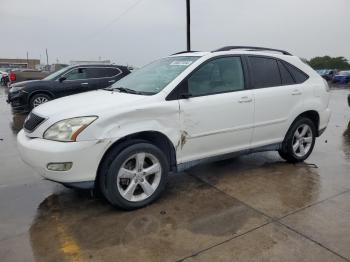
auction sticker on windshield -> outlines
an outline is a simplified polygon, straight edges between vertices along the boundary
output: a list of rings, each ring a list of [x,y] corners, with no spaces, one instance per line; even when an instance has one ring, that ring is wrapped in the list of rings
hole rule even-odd
[[[188,66],[193,62],[191,61],[174,61],[169,65],[180,66]]]

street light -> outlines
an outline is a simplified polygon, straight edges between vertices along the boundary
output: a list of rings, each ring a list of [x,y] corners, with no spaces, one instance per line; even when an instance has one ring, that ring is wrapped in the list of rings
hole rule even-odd
[[[187,18],[187,51],[191,51],[191,41],[190,36],[191,38],[190,33],[190,0],[186,0],[186,10],[187,16],[186,14]]]

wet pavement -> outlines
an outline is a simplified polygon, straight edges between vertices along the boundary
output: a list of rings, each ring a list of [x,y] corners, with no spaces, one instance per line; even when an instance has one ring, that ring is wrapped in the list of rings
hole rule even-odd
[[[286,163],[274,152],[260,153],[200,166],[170,178],[165,192],[155,204],[139,210],[127,212],[112,208],[102,199],[94,197],[87,191],[77,191],[43,180],[20,160],[16,147],[16,134],[21,128],[25,115],[11,113],[10,108],[5,102],[6,90],[1,86],[0,94],[0,261],[211,261],[350,261],[350,111],[346,98],[350,89],[332,90],[331,106],[333,113],[328,129],[317,141],[313,154],[305,163],[295,165]]]

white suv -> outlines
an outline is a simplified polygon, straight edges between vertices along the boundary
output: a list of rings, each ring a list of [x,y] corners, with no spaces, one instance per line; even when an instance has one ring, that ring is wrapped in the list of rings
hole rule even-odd
[[[132,73],[105,90],[94,91],[55,100],[34,109],[25,121],[24,128],[18,135],[18,144],[22,158],[47,179],[58,182],[70,187],[99,188],[111,204],[126,209],[138,208],[146,205],[158,198],[165,187],[168,173],[181,171],[200,163],[258,151],[278,151],[281,157],[290,162],[304,161],[313,150],[315,139],[326,129],[330,116],[329,101],[330,95],[327,83],[312,69],[298,58],[285,51],[263,48],[230,46],[210,52],[188,52],[178,53],[156,61]]]

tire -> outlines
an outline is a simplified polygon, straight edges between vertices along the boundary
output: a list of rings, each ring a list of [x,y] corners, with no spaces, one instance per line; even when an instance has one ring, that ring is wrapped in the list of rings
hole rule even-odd
[[[316,134],[316,128],[313,122],[309,118],[301,117],[294,121],[292,125],[288,131],[284,140],[282,144],[282,148],[278,151],[280,156],[288,162],[293,163],[301,162],[307,159],[312,152],[315,144]]]
[[[127,210],[131,210],[143,207],[150,204],[159,198],[161,194],[164,190],[166,185],[169,168],[168,162],[163,152],[157,147],[147,142],[136,142],[128,146],[116,153],[119,149],[118,147],[111,151],[102,164],[99,176],[99,185],[103,194],[111,205]]]
[[[40,105],[41,104],[45,103],[51,100],[51,97],[49,95],[41,93],[37,94],[35,94],[35,95],[31,97],[30,102],[30,109],[32,109]]]

